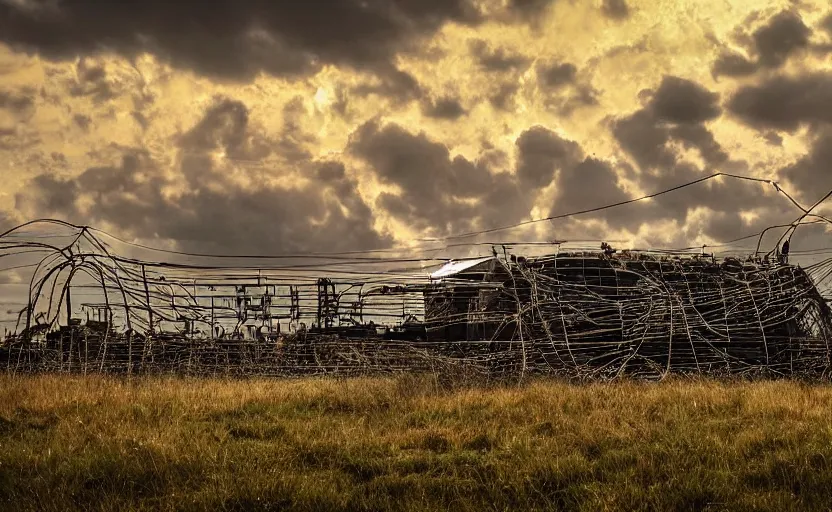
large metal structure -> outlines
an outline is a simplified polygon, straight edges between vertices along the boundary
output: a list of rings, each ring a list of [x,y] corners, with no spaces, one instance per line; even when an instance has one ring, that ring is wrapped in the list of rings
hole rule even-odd
[[[829,375],[832,316],[824,294],[832,267],[830,259],[803,268],[788,264],[783,256],[717,257],[711,254],[630,252],[617,253],[604,243],[599,250],[562,250],[557,243],[530,257],[514,256],[498,245],[489,256],[450,261],[425,257],[403,257],[394,253],[291,255],[268,257],[200,256],[152,249],[121,241],[96,230],[55,221],[40,221],[22,225],[0,237],[0,261],[5,262],[4,299],[21,305],[6,322],[8,332],[0,355],[8,371],[155,372],[255,375],[382,372],[460,367],[490,375],[545,373],[591,378],[636,375],[658,377],[674,372],[734,374]]]

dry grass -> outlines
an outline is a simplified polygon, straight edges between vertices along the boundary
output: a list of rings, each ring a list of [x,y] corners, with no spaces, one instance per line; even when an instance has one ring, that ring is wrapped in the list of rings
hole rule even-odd
[[[449,388],[428,377],[337,380],[252,380],[244,381],[155,378],[129,380],[103,377],[47,376],[20,377],[2,376],[0,380],[0,508],[19,510],[118,509],[209,510],[301,509],[306,510],[450,510],[563,509],[599,510],[714,509],[748,510],[829,509],[832,505],[832,387],[791,382],[714,382],[709,380],[578,385],[549,381],[531,383],[522,387]]]

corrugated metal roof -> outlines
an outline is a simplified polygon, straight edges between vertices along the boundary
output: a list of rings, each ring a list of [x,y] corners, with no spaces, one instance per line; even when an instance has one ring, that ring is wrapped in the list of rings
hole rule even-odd
[[[430,275],[430,279],[437,279],[452,276],[483,263],[496,259],[494,256],[489,256],[480,258],[455,261],[450,261],[438,270]]]

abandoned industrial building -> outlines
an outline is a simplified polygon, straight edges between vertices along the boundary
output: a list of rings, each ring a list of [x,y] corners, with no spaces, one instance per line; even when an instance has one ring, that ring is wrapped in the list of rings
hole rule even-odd
[[[71,227],[74,243],[63,247],[20,236],[4,238],[2,249],[12,261],[22,247],[43,251],[44,256],[32,274],[26,300],[0,350],[3,364],[11,371],[162,372],[253,375],[346,374],[465,367],[490,375],[556,374],[575,377],[662,376],[670,373],[828,375],[832,314],[818,284],[825,281],[832,267],[826,261],[803,269],[781,257],[716,258],[712,255],[616,251],[605,242],[598,250],[562,251],[555,247],[534,256],[515,255],[497,246],[485,257],[437,261],[377,260],[357,271],[348,263],[328,260],[318,265],[296,261],[275,266],[218,266],[152,262],[115,255],[89,229]]]

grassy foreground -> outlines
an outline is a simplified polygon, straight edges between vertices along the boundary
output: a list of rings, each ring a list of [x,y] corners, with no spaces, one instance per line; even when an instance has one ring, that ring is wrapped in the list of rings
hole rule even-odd
[[[228,510],[356,510],[655,509],[772,510],[832,508],[832,387],[791,382],[724,383],[705,380],[652,383],[624,382],[584,385],[545,381],[514,387],[478,389],[442,389],[429,377],[338,380],[209,380],[162,378],[122,379],[102,377],[46,376],[22,377],[1,376],[0,381],[0,508],[11,510],[125,509]]]

